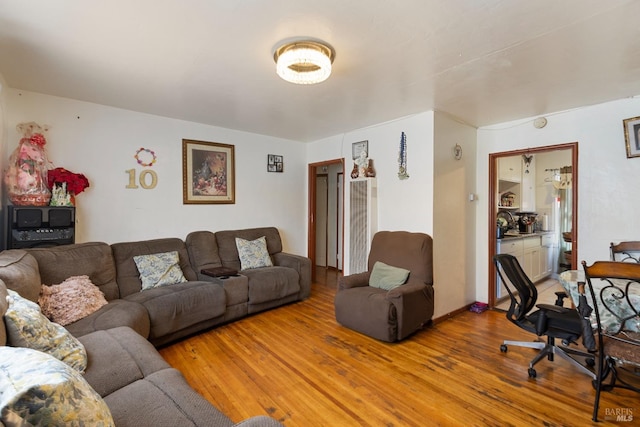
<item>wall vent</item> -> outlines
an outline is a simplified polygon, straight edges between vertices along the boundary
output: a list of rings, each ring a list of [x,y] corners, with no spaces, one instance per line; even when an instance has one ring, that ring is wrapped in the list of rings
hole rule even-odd
[[[357,179],[350,182],[350,251],[349,274],[353,274],[367,271],[367,262],[372,238],[377,230],[377,188],[375,179],[370,178],[366,179]]]

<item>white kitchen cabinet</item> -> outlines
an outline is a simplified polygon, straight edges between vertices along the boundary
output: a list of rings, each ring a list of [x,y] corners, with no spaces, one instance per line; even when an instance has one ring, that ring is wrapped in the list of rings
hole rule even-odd
[[[548,277],[553,273],[554,265],[555,236],[551,234],[546,234],[541,237],[541,272],[542,278]]]
[[[504,181],[508,181],[518,183],[522,182],[522,161],[521,156],[511,156],[509,157],[502,157],[498,158],[498,174],[499,180]]]
[[[523,262],[523,239],[517,238],[519,239],[512,239],[498,240],[497,243],[496,254],[510,254],[516,257],[521,266]],[[499,298],[507,296],[508,294],[498,274],[497,276],[496,285],[496,297]]]
[[[520,188],[520,205],[521,211],[528,212],[536,212],[536,179],[535,158],[532,158],[529,167],[525,167],[522,172],[522,178]]]
[[[535,236],[533,237],[527,237],[523,239],[523,269],[532,282],[535,282],[541,278],[541,241],[540,236]]]

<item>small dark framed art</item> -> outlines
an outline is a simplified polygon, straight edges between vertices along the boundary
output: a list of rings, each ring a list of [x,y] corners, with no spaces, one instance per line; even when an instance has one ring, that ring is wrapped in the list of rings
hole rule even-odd
[[[183,204],[235,204],[235,166],[234,145],[183,139]]]
[[[283,156],[281,155],[268,154],[267,163],[267,171],[270,172],[283,172]]]

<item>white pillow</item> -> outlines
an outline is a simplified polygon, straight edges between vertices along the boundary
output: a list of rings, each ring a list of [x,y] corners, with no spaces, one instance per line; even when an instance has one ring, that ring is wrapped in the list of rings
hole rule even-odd
[[[266,237],[264,236],[252,241],[239,238],[235,239],[242,270],[273,266],[272,262],[267,249],[266,241]]]
[[[49,355],[36,350],[19,347],[3,347],[0,350],[0,425],[67,426],[115,426],[111,413],[106,404],[96,391],[92,389],[81,374],[64,363]]]
[[[133,258],[139,272],[143,290],[185,282],[187,281],[183,274],[179,264],[179,256],[177,251],[159,253],[146,255],[134,256]]]
[[[4,316],[7,332],[7,344],[16,347],[25,347],[44,352],[60,360],[80,372],[84,372],[87,365],[87,354],[84,346],[63,327],[59,324],[50,322],[41,312],[38,305],[22,297],[13,290],[8,290],[9,296],[9,306]]]

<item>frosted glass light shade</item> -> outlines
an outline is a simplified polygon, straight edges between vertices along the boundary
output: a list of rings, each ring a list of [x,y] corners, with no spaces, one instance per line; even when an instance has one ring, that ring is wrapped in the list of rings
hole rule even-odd
[[[283,45],[276,50],[274,54],[274,59],[276,63],[276,71],[279,76],[285,80],[297,84],[314,84],[319,83],[327,79],[331,73],[334,54],[331,48],[321,43],[312,41],[302,41]]]

